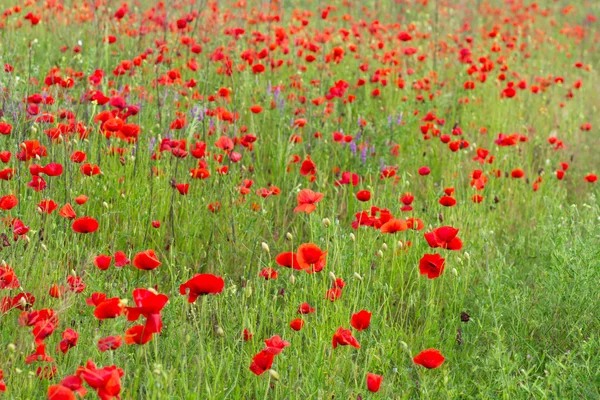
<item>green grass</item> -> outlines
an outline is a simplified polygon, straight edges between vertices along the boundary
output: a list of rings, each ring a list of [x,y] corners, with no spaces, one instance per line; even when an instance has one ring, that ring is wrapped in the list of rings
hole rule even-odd
[[[527,13],[522,9],[511,13],[499,0],[491,2],[502,14],[487,12],[488,2],[456,2],[452,5],[372,4],[353,2],[348,9],[339,2],[327,21],[320,18],[323,4],[285,1],[282,21],[250,25],[239,9],[223,4],[217,18],[206,5],[167,7],[167,19],[172,23],[194,9],[201,12],[188,35],[203,45],[197,73],[184,66],[193,55],[179,42],[181,34],[147,22],[148,34],[127,36],[124,29],[139,26],[139,18],[119,22],[110,17],[121,3],[110,2],[111,13],[100,10],[95,20],[79,23],[73,6],[60,13],[35,5],[5,19],[0,34],[0,55],[16,69],[10,74],[0,72],[2,120],[13,125],[12,135],[0,137],[0,149],[16,153],[24,140],[38,140],[47,147],[48,157],[20,163],[14,155],[6,166],[17,170],[14,179],[0,182],[0,196],[15,194],[20,204],[1,216],[21,219],[30,229],[27,240],[14,241],[10,224],[1,225],[10,243],[0,255],[16,272],[22,288],[0,291],[0,298],[30,291],[36,298],[34,309],[53,308],[61,323],[45,342],[55,363],[24,363],[35,348],[30,328],[18,325],[18,309],[0,315],[0,365],[7,387],[5,399],[44,398],[48,389],[91,359],[100,367],[115,365],[123,369],[121,397],[125,399],[411,398],[554,398],[600,398],[600,294],[600,209],[598,184],[583,181],[587,173],[599,173],[597,23],[584,23],[584,42],[560,32],[561,27],[582,24],[587,14],[600,14],[597,3],[577,4],[572,14],[561,13],[567,2],[537,2],[551,14],[517,27],[502,20]],[[135,324],[123,317],[98,322],[84,300],[96,291],[132,302],[133,289],[155,287],[171,299],[162,311],[164,329],[145,345],[124,345],[113,352],[101,353],[95,346],[100,337],[123,334]],[[244,49],[261,50],[267,43],[248,43],[252,30],[269,34],[277,25],[289,29],[294,7],[313,11],[307,29],[290,35],[288,55],[278,48],[272,56],[285,61],[281,68],[253,76],[250,66],[229,76],[218,74],[219,65],[208,56],[224,45],[237,66]],[[57,126],[28,120],[23,97],[42,92],[44,76],[53,67],[84,72],[73,88],[49,87],[55,102],[42,110],[55,114],[66,108],[91,130],[88,139],[52,142],[43,130]],[[102,137],[93,117],[109,107],[79,100],[90,89],[86,78],[98,68],[107,73],[98,89],[110,97],[111,88],[131,87],[128,104],[141,104],[141,112],[127,120],[142,127],[137,145]],[[520,89],[514,99],[499,98],[506,82],[498,82],[499,64],[482,84],[457,59],[459,47],[446,35],[473,36],[473,58],[505,56],[508,82],[515,71],[532,86],[536,77],[551,77],[552,83],[543,94]],[[418,217],[424,221],[425,229],[388,235],[369,227],[351,228],[355,214],[372,206],[388,208],[396,218]],[[156,161],[150,158],[165,137],[207,142],[209,179],[191,179],[188,172],[199,164],[190,154],[181,160],[164,151]],[[326,269],[313,275],[276,266],[275,256],[311,242],[328,251]],[[122,250],[129,256],[153,248],[163,265],[150,272],[130,266],[99,271],[93,264],[95,256]],[[425,142],[420,131],[421,119],[430,111],[445,119],[441,134],[449,134],[456,121],[471,146],[454,154],[436,136]],[[73,205],[78,216],[94,216],[101,226],[94,234],[78,235],[57,211],[45,216],[35,210],[43,198]],[[399,46],[394,21],[431,36],[411,42],[427,59],[401,56],[398,67],[373,58]],[[212,273],[226,280],[223,292],[188,304],[178,287],[197,273]],[[275,358],[272,368],[280,379],[250,373],[250,362],[272,335],[279,335],[291,345]],[[252,151],[236,145],[243,158],[239,163],[217,163],[212,156],[224,153],[213,145],[221,135],[240,138],[243,125],[258,138]],[[389,28],[379,39],[359,27],[362,37],[343,42],[338,34],[325,44],[314,40],[315,30],[350,28],[360,20],[378,20]],[[363,309],[373,312],[370,328],[354,334],[362,348],[332,347],[331,340],[338,327],[350,328],[350,315]],[[306,37],[322,47],[319,58],[339,45],[347,50],[341,64],[304,63],[294,39]],[[445,224],[459,228],[464,247],[458,251],[429,248],[422,234]],[[63,163],[63,175],[46,178],[49,187],[38,193],[28,187],[30,164]],[[335,98],[330,116],[310,100],[324,96],[340,78],[350,83],[353,104]],[[433,281],[418,274],[421,255],[436,252],[446,258],[446,270]],[[237,122],[190,118],[192,107],[213,109],[217,105],[240,113]],[[325,195],[312,214],[293,213],[298,191],[306,187]],[[414,364],[411,358],[426,348],[438,348],[447,360],[440,368],[428,370]],[[69,274],[82,277],[87,287],[81,295],[67,291],[60,300],[47,295],[52,284],[64,285]],[[506,48],[503,41],[483,37],[479,30],[490,31],[494,24],[526,46],[531,56]],[[69,157],[75,149],[87,152],[88,162],[100,165],[103,175],[84,177]],[[331,139],[334,131],[356,136],[371,149],[365,158]],[[111,71],[123,60],[131,60],[148,48],[155,49],[133,74],[115,77]],[[151,84],[170,69],[180,69],[183,82],[196,79],[196,89]],[[390,67],[406,81],[405,89],[397,88],[391,73],[386,86],[367,82],[376,69]],[[318,167],[315,183],[299,174],[299,163],[286,169],[293,155],[311,158]],[[54,351],[67,327],[79,332],[79,343],[65,354]],[[354,171],[362,178],[359,186],[335,186],[336,171]],[[530,139],[511,148],[493,144],[500,133],[525,135]],[[434,100],[419,101],[412,84],[429,77]],[[156,39],[166,39],[171,64],[154,64]],[[332,303],[324,297],[335,276],[346,281],[341,298]],[[471,187],[470,173],[482,168],[489,179],[482,192]],[[379,393],[368,393],[365,381],[368,371],[384,376]],[[442,207],[438,202],[445,187],[455,187],[456,207]],[[473,160],[477,146],[491,151],[495,163],[481,165]],[[48,364],[58,368],[52,381],[36,378],[36,367]],[[181,131],[169,130],[177,111],[188,113],[188,123]],[[232,90],[231,103],[208,101],[222,86]],[[401,212],[400,196],[409,191],[415,196],[413,212]],[[263,199],[255,191],[275,184],[282,193]],[[379,179],[381,165],[398,167],[396,178]],[[267,281],[257,275],[266,266],[278,270],[278,279]],[[247,31],[237,43],[223,31],[240,26]],[[316,313],[300,316],[295,311],[303,301],[316,308]],[[367,204],[357,201],[355,193],[368,188],[373,196]],[[42,14],[42,22],[34,27],[23,17],[29,12]],[[555,178],[560,161],[571,164],[563,181]],[[547,138],[556,135],[568,148],[554,151]],[[288,323],[299,316],[306,322],[302,330],[294,333]],[[190,183],[189,195],[181,196],[170,184]],[[244,178],[255,181],[246,197],[238,192]],[[121,160],[107,151],[110,145],[127,149]],[[584,82],[572,99],[565,98],[577,78]],[[505,178],[516,167],[526,171],[523,179]],[[308,121],[304,128],[293,128],[290,121],[302,117]],[[101,40],[110,33],[119,37],[111,47]],[[473,31],[457,34],[466,17]],[[290,93],[307,97],[305,105],[287,97]],[[244,327],[254,334],[249,343],[241,340]],[[260,115],[247,111],[255,103],[265,107]],[[84,193],[90,200],[77,206],[74,198]],[[465,80],[476,81],[476,90],[464,90]],[[419,167],[430,166],[430,176],[418,176]],[[434,43],[442,41],[450,47],[433,52]],[[80,39],[83,51],[77,55],[70,50]],[[284,85],[278,100],[269,88]],[[480,205],[470,200],[477,192],[485,197]],[[494,42],[503,46],[500,54],[489,51]],[[207,208],[216,201],[222,205],[216,214]],[[543,178],[538,191],[531,190],[538,175]],[[303,143],[289,143],[293,133],[302,137]],[[387,46],[381,51],[370,48],[380,40]],[[355,54],[346,48],[351,41],[360,48]],[[302,82],[302,89],[291,87],[292,77]],[[591,132],[578,129],[585,122],[593,124]],[[216,172],[223,164],[230,168],[225,176]],[[250,1],[247,10],[268,3]],[[375,87],[382,89],[380,98],[370,96]],[[391,153],[393,144],[400,144],[398,157]],[[461,322],[461,312],[469,313],[470,322]],[[555,76],[564,76],[565,84],[554,84]],[[494,168],[503,171],[500,179],[491,175]],[[573,67],[580,60],[590,71]],[[355,87],[360,77],[367,80],[365,86]],[[413,243],[406,251],[398,241]],[[368,61],[369,72],[358,69]],[[368,122],[359,129],[358,117]],[[347,12],[353,21],[340,19]],[[395,122],[401,112],[403,125]]]

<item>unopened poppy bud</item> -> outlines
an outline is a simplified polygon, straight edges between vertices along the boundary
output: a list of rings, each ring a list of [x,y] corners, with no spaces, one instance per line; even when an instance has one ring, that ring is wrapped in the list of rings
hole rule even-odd
[[[383,251],[387,251],[388,247],[386,243],[383,243],[381,248]]]
[[[295,276],[294,275],[290,275],[290,279],[289,277],[290,283],[295,284],[296,280]]]
[[[328,219],[330,218],[324,218],[322,221],[322,222],[325,227],[329,227],[331,223],[332,222]]]
[[[383,256],[383,252],[380,250],[378,250],[377,255],[378,257],[382,257]]]
[[[470,256],[468,252],[464,252],[464,257],[468,260],[470,260]]]
[[[215,330],[215,334],[219,337],[224,337],[225,334],[223,329],[219,326],[217,326]]]
[[[154,369],[154,374],[159,375],[161,374],[161,371],[158,369]]]
[[[125,197],[125,193],[122,193],[121,196],[124,200],[126,196]]]
[[[42,242],[41,247],[43,251],[47,251],[48,250],[46,246],[45,247],[45,243],[44,245]]]
[[[459,257],[457,257],[457,260],[459,264],[462,264],[462,259]]]
[[[27,302],[25,298],[26,297],[21,297],[18,302],[20,307],[25,308],[27,304]]]
[[[293,239],[293,235],[289,232],[287,232],[286,235],[286,239],[290,241],[294,240]]]
[[[457,270],[455,269],[457,268],[453,268],[451,271],[453,275],[457,276],[458,274]]]
[[[37,160],[41,160],[41,157],[37,154],[36,153],[35,157]]]
[[[253,293],[252,290],[251,286],[246,286],[245,289],[245,293],[246,297],[250,297],[252,294]]]
[[[269,253],[270,251],[270,249],[267,243],[263,242],[261,244],[262,249],[266,252]]]
[[[102,204],[104,208],[105,207],[107,210],[109,207],[109,206],[107,202],[103,202]]]
[[[30,238],[26,235],[24,235],[23,238],[28,244],[30,242]]]
[[[357,272],[354,272],[354,277],[360,280],[362,280],[363,279],[361,275]]]
[[[7,347],[9,351],[14,352],[16,351],[16,345],[12,343],[9,343]]]
[[[71,275],[75,277],[77,276],[77,274],[75,270],[73,269],[71,269]]]
[[[354,242],[356,239],[354,234],[352,233],[350,233],[349,238],[350,236],[350,240]]]
[[[409,348],[408,347],[407,342],[406,344],[403,340],[402,342],[401,340],[400,345],[403,349],[403,350],[408,351]]]
[[[7,262],[4,260],[2,260],[2,266],[5,267],[7,266]]]
[[[126,305],[130,302],[129,301],[128,299],[120,299],[119,303],[124,306],[128,306]]]
[[[269,373],[270,378],[276,381],[278,381],[280,380],[280,376],[277,371],[271,369],[270,368]]]
[[[21,374],[23,371],[21,369],[17,368],[15,368],[15,372],[18,374]]]
[[[329,278],[333,281],[337,280],[336,279],[336,278],[335,274],[331,271],[329,273]]]

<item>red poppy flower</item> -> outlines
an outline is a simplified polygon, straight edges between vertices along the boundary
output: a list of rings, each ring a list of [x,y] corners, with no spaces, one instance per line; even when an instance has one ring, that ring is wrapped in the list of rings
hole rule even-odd
[[[421,176],[425,176],[430,174],[431,171],[429,167],[425,166],[420,168],[419,168],[418,172]]]
[[[69,328],[64,331],[62,335],[62,339],[59,344],[59,348],[62,353],[66,354],[69,349],[76,346],[79,336],[77,332],[70,328]]]
[[[156,268],[162,264],[158,259],[153,249],[149,249],[142,252],[136,254],[133,260],[133,265],[137,268],[143,270],[152,270]]]
[[[349,345],[356,348],[360,348],[360,345],[356,339],[352,335],[351,330],[347,330],[340,326],[336,332],[333,337],[332,344],[334,349],[339,345],[344,346]]]
[[[52,385],[48,387],[47,396],[48,394],[48,399],[59,400],[77,400],[75,393],[70,389],[60,384],[55,384],[57,385]],[[2,391],[1,389],[0,387],[0,391]]]
[[[366,190],[361,190],[355,194],[358,200],[362,202],[366,202],[370,200],[371,196],[371,195],[370,191]]]
[[[442,365],[445,359],[442,355],[439,350],[433,349],[428,349],[423,351],[414,357],[413,360],[415,364],[419,364],[428,369],[432,369],[437,368]]]
[[[224,287],[224,280],[220,277],[210,274],[197,274],[192,278],[180,286],[180,295],[188,295],[188,302],[193,303],[200,295],[215,294],[221,293]]]
[[[97,348],[98,348],[100,352],[105,352],[111,350],[115,350],[119,348],[122,344],[122,337],[120,336],[107,336],[109,337],[102,338],[98,340],[97,344]]]
[[[145,331],[149,333],[160,333],[162,329],[162,320],[161,311],[167,303],[169,299],[165,294],[159,294],[153,291],[145,289],[135,289],[133,292],[133,296],[136,307],[126,307],[125,311],[128,321],[136,321],[140,316],[144,316],[146,319]]]
[[[382,233],[394,233],[404,231],[408,229],[408,226],[405,220],[397,219],[390,219],[390,220],[383,224],[380,229]]]
[[[94,311],[94,315],[98,320],[110,319],[115,318],[123,313],[124,307],[119,298],[115,297],[103,301],[97,305]]]
[[[18,204],[18,200],[16,196],[14,195],[8,195],[0,198],[0,208],[4,210],[9,210],[13,208]]]
[[[259,277],[263,277],[265,280],[276,279],[278,275],[277,270],[276,272],[273,268],[267,267],[268,268],[263,268],[259,274]]]
[[[315,312],[315,309],[308,304],[309,303],[303,302],[298,308],[297,313],[300,314],[310,314]]]
[[[272,365],[274,357],[274,354],[273,354],[264,350],[254,356],[251,364],[249,368],[252,372],[258,376],[262,374],[266,371],[270,369]]]
[[[441,206],[450,207],[455,206],[457,202],[453,197],[449,196],[442,196],[439,201],[439,204],[443,205]]]
[[[137,344],[139,345],[143,345],[149,342],[152,338],[153,334],[146,329],[144,325],[136,325],[126,331],[125,334],[124,340],[127,345]]]
[[[428,279],[433,279],[439,277],[442,273],[444,269],[445,265],[445,259],[438,254],[426,254],[421,258],[419,266],[421,275],[427,275]]]
[[[298,331],[300,331],[304,325],[305,321],[299,318],[295,318],[297,319],[292,320],[290,324],[290,326],[293,330]]]
[[[309,273],[318,272],[324,268],[326,264],[326,258],[327,251],[323,252],[317,245],[310,243],[306,244],[302,244],[298,249],[297,254],[297,261],[301,269],[302,269]]]
[[[462,241],[456,236],[459,230],[449,226],[443,226],[435,229],[431,232],[423,234],[428,243],[430,247],[435,248],[440,247],[445,249],[454,250],[460,250],[462,247]]]
[[[593,183],[597,181],[598,179],[597,175],[593,174],[590,174],[586,175],[585,178],[584,178],[586,182]]]
[[[308,214],[312,212],[317,208],[315,204],[319,202],[323,197],[323,193],[314,192],[309,189],[303,189],[298,193],[297,198],[298,206],[294,210],[294,212],[305,212]]]
[[[351,318],[351,326],[357,330],[361,331],[368,328],[370,324],[372,313],[365,310],[362,310],[357,313],[353,314]]]
[[[83,234],[95,232],[99,226],[97,220],[92,217],[85,216],[77,219],[73,222],[72,227],[73,230],[78,233],[83,233]]]
[[[96,390],[98,397],[103,400],[107,400],[120,397],[121,385],[120,379],[124,374],[123,370],[114,366],[105,367],[100,369],[89,359],[85,367],[79,367],[77,370],[76,375],[85,381],[92,389]]]
[[[282,340],[281,336],[276,335],[268,339],[264,340],[266,346],[267,347],[263,350],[274,355],[280,354],[283,350],[286,347],[290,346],[290,343],[286,341]]]
[[[187,195],[189,191],[189,188],[190,184],[188,183],[186,184],[176,184],[175,186],[181,195]]]
[[[26,364],[30,364],[34,362],[53,362],[54,360],[53,358],[46,354],[45,350],[46,348],[46,344],[41,343],[43,344],[38,344],[34,353],[28,356],[25,360]]]
[[[342,293],[342,289],[337,287],[336,287],[329,289],[326,293],[326,299],[331,300],[329,301],[333,302],[341,297]]]
[[[283,252],[285,253],[280,253],[276,258],[276,263],[281,266],[298,270],[302,269],[299,263],[298,262],[297,256],[295,253],[291,252]]]
[[[130,264],[131,262],[127,257],[125,253],[121,251],[117,251],[114,255],[115,261],[115,267],[123,267]]]
[[[70,219],[74,219],[76,218],[76,214],[72,206],[68,203],[67,202],[59,211],[59,215],[64,218]]]
[[[94,260],[94,264],[98,269],[102,270],[106,270],[109,268],[112,261],[112,256],[108,255],[98,255],[100,256],[96,256]]]
[[[250,341],[254,335],[246,328],[245,327],[242,333],[243,340],[246,342]]]
[[[370,392],[378,392],[383,378],[382,376],[370,373],[367,373],[366,382],[367,380],[367,387]]]

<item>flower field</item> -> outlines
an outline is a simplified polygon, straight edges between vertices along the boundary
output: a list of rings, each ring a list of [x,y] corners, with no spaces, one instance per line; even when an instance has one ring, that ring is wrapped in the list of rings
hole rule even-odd
[[[437,0],[343,1],[251,0],[126,0],[31,0],[3,2],[0,10],[0,399],[441,399],[600,398],[600,112],[600,3],[593,0]]]

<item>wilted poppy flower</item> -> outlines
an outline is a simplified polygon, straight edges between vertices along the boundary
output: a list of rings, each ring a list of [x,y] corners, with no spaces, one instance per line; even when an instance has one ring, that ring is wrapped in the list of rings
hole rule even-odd
[[[245,327],[242,333],[243,340],[246,342],[250,341],[254,335],[246,328]]]
[[[133,260],[133,265],[137,268],[143,270],[152,270],[156,268],[162,264],[158,259],[153,249],[149,249],[142,252],[136,254]]]
[[[426,368],[431,369],[437,368],[442,365],[445,359],[442,355],[439,350],[433,349],[428,349],[423,351],[417,355],[413,359],[414,363],[421,365]]]
[[[290,326],[293,330],[298,331],[300,331],[304,325],[305,321],[299,318],[295,318],[297,319],[292,320],[290,324]]]
[[[99,339],[97,343],[97,347],[100,352],[105,352],[109,350],[115,350],[119,348],[122,344],[122,340],[121,336],[110,336],[103,338]]]
[[[341,297],[342,293],[342,289],[337,287],[336,287],[329,289],[326,293],[326,294],[325,298],[333,302]]]
[[[367,373],[366,382],[367,380],[367,387],[370,392],[378,392],[383,378],[382,376],[370,373]]]
[[[370,324],[372,313],[365,310],[362,310],[357,313],[353,314],[351,318],[351,326],[357,330],[361,331],[368,328]]]
[[[94,232],[98,229],[99,225],[97,221],[92,217],[85,216],[77,219],[73,222],[72,227],[73,230],[78,233],[90,233]]]
[[[252,372],[258,376],[262,374],[266,371],[270,369],[272,365],[274,357],[274,354],[273,354],[264,350],[254,356],[251,364],[249,368]]]
[[[454,228],[450,226],[444,226],[439,228],[434,229],[432,232],[426,233],[424,235],[430,247],[435,248],[440,247],[445,249],[454,250],[460,250],[462,247],[462,241],[456,236],[459,230]]]
[[[445,265],[445,259],[438,254],[426,254],[421,258],[419,266],[421,275],[427,275],[428,279],[433,279],[439,277],[442,273],[444,269]]]
[[[356,348],[360,348],[360,345],[356,339],[352,336],[352,332],[341,327],[336,331],[333,337],[332,344],[334,349],[339,345],[344,346],[349,345]]]
[[[318,193],[313,191],[309,189],[304,189],[299,192],[297,196],[298,206],[294,210],[294,212],[306,212],[307,214],[313,212],[316,208],[315,204],[319,202],[323,197],[323,193]]]
[[[193,278],[181,285],[179,290],[181,295],[188,295],[188,303],[193,303],[200,295],[217,294],[222,292],[224,286],[224,282],[222,278],[211,274],[196,274]]]

